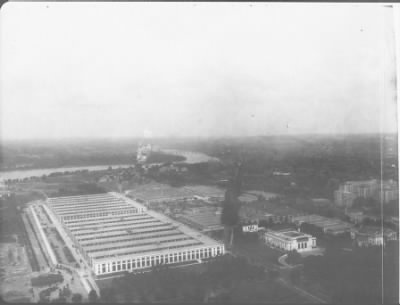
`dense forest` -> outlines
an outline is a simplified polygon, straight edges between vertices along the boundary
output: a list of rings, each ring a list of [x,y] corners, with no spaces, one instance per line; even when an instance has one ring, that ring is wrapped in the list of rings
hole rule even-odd
[[[324,136],[309,135],[305,136],[275,136],[265,137],[198,139],[152,139],[150,143],[163,148],[171,148],[202,152],[221,159],[219,166],[201,166],[189,172],[196,172],[196,177],[185,177],[182,181],[175,178],[177,186],[183,184],[187,178],[191,181],[204,183],[226,179],[231,176],[235,162],[242,159],[244,172],[243,185],[244,189],[261,189],[299,198],[320,197],[333,199],[333,192],[343,182],[348,180],[385,179],[398,180],[397,161],[397,140],[395,136],[367,135],[337,136]],[[111,164],[133,164],[139,139],[127,139],[125,140],[72,141],[25,143],[5,143],[0,151],[1,169],[13,169],[23,166],[27,168]],[[181,157],[155,153],[148,162],[163,162],[182,161]],[[284,172],[288,175],[275,175],[276,172]]]

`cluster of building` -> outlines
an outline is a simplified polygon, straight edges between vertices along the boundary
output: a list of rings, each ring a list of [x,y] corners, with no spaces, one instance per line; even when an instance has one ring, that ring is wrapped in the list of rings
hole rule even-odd
[[[10,192],[7,186],[4,181],[0,179],[0,198],[4,198],[9,197],[11,193]]]
[[[397,240],[398,237],[395,231],[387,228],[383,228],[370,226],[366,226],[360,228],[351,230],[351,237],[355,242],[357,246],[362,247],[375,246],[380,245],[384,246],[387,241]]]
[[[336,218],[329,218],[317,215],[304,215],[302,216],[297,216],[292,218],[293,223],[299,226],[303,223],[307,223],[315,226],[321,229],[324,233],[334,235],[342,234],[348,232],[353,228],[353,224],[348,223]]]
[[[381,181],[374,179],[375,180],[361,181],[348,181],[340,185],[338,190],[334,191],[334,197],[335,203],[339,206],[347,207],[351,207],[353,203],[354,199],[359,197],[364,198],[374,198],[380,202],[387,203],[393,200],[397,200],[399,197],[399,191],[398,184],[395,180]]]
[[[61,229],[66,231],[91,267],[95,275],[99,275],[148,268],[162,264],[173,264],[199,260],[213,257],[224,254],[224,245],[221,243],[163,215],[149,210],[137,202],[117,193],[107,193],[103,194],[49,198],[46,203],[49,208],[49,212],[54,214],[62,225]]]
[[[271,202],[254,202],[250,204],[243,204],[240,209],[239,214],[240,219],[244,223],[250,223],[254,222],[258,223],[261,221],[277,224],[278,223],[288,223],[293,222],[293,218],[297,216],[305,215],[305,213],[299,211],[289,207],[285,207],[270,203]]]
[[[170,203],[178,203],[181,201],[186,201],[189,205],[196,200],[201,200],[208,203],[213,204],[222,200],[224,196],[224,191],[216,187],[200,186],[192,186],[174,187],[164,184],[153,182],[137,186],[134,191],[128,191],[126,192],[129,197],[152,206],[155,206],[159,204]]]
[[[198,208],[185,209],[184,213],[176,216],[177,220],[199,231],[206,232],[215,232],[223,230],[223,226],[221,224],[221,208],[209,207],[200,207]]]
[[[137,150],[137,162],[141,164],[146,162],[152,151],[152,145],[149,144],[145,145],[140,143]]]

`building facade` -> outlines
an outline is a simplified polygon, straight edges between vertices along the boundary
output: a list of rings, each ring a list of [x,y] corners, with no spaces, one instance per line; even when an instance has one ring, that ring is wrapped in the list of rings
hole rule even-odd
[[[118,193],[107,193],[103,194],[52,198],[47,200],[48,211],[54,214],[60,222],[64,231],[69,235],[78,249],[91,267],[95,275],[99,275],[127,271],[132,271],[152,267],[163,264],[171,264],[202,260],[224,254],[224,245],[202,234],[163,215],[148,210],[140,204]]]
[[[316,238],[308,234],[305,234],[301,232],[289,230],[285,230],[277,231],[267,230],[264,234],[264,240],[267,245],[271,247],[276,248],[287,251],[295,250],[299,252],[307,251],[311,250],[316,247]]]
[[[354,199],[359,197],[364,198],[374,198],[380,202],[385,203],[399,198],[399,193],[398,184],[395,180],[381,181],[375,180],[361,181],[349,181],[339,186],[338,190],[334,191],[334,198],[335,202],[338,206],[351,207],[353,203]]]
[[[367,226],[359,229],[355,229],[351,231],[351,237],[357,245],[357,246],[361,247],[378,246],[385,245],[386,242],[393,240],[397,240],[398,237],[396,232],[390,229],[384,228],[384,229],[377,227]]]

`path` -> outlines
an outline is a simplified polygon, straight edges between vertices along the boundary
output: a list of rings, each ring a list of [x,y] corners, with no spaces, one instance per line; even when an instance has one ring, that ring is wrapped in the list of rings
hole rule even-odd
[[[62,224],[60,223],[58,219],[44,203],[42,206],[46,211],[58,232],[59,232],[62,238],[65,242],[67,246],[77,262],[79,262],[80,268],[74,268],[78,275],[82,284],[85,288],[88,294],[93,288],[95,290],[98,296],[100,296],[100,290],[95,281],[94,275],[93,275],[91,267],[87,264],[86,260],[78,250],[75,246],[74,242],[72,240],[68,235],[63,228]]]

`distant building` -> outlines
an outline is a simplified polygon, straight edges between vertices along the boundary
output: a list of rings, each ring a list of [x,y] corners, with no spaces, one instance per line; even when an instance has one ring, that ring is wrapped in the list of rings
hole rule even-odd
[[[399,197],[399,187],[397,182],[393,180],[391,180],[383,182],[382,186],[383,187],[379,189],[376,197],[380,202],[387,203],[393,200],[397,200]]]
[[[341,185],[340,185],[339,189],[334,192],[335,203],[339,206],[347,207],[351,207],[353,203],[354,199],[359,197],[364,198],[374,198],[381,202],[386,203],[392,200],[398,199],[399,197],[398,183],[392,180],[386,181],[379,181],[375,179],[374,180],[362,181],[348,181]]]
[[[7,186],[4,181],[5,180],[0,180],[0,198],[5,198],[10,196],[10,191],[9,191]]]
[[[355,211],[357,212],[349,212],[345,215],[349,216],[351,222],[357,224],[363,222],[364,219],[368,218],[364,213],[360,211]]]
[[[293,218],[294,223],[299,226],[303,223],[307,223],[315,226],[321,228],[322,231],[327,234],[334,235],[342,234],[350,231],[350,229],[354,226],[351,224],[343,221],[339,219],[333,218],[329,218],[317,215],[307,215],[303,216],[298,216]]]
[[[109,182],[113,181],[113,176],[107,175],[105,175],[101,177],[98,182],[102,183]]]
[[[242,226],[242,231],[247,233],[252,232],[258,232],[259,229],[258,224],[249,224],[251,225],[246,225]]]
[[[139,146],[137,150],[137,162],[142,164],[146,162],[152,151],[152,146],[149,144],[145,145],[141,144],[139,144]]]
[[[290,251],[295,250],[299,252],[309,251],[316,247],[316,238],[308,234],[296,231],[290,230],[285,230],[277,231],[267,230],[264,234],[264,238],[265,242],[268,246],[281,249],[286,251]]]
[[[292,222],[294,217],[304,215],[304,213],[298,211],[293,209],[284,207],[264,208],[259,205],[255,205],[242,205],[240,209],[239,214],[240,219],[244,222],[258,222],[262,220],[272,223],[288,223]]]
[[[325,206],[329,206],[331,203],[332,202],[328,199],[324,198],[314,198],[311,200],[314,206],[321,206],[319,207]]]
[[[178,216],[177,220],[193,228],[203,232],[221,231],[223,228],[220,218],[221,216],[221,209],[218,209],[206,207],[198,207],[187,210],[184,214]]]
[[[290,172],[286,172],[274,171],[273,174],[275,176],[290,176],[291,174]]]
[[[356,198],[354,194],[350,192],[347,192],[341,189],[334,191],[334,199],[335,203],[339,206],[347,207],[351,207],[352,204],[355,198]]]
[[[359,247],[366,247],[371,246],[384,245],[388,241],[393,240],[397,240],[398,237],[396,232],[390,229],[386,228],[383,229],[379,227],[366,226],[359,229],[355,229],[351,231],[351,237],[356,243]]]

